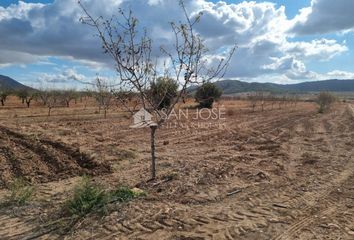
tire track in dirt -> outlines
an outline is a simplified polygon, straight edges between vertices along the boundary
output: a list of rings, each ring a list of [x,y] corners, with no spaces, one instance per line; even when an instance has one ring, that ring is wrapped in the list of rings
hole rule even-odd
[[[223,196],[212,200],[205,199],[202,195],[197,202],[180,204],[178,198],[185,197],[181,194],[173,195],[175,199],[164,201],[160,199],[133,203],[121,212],[111,215],[102,221],[86,222],[93,225],[79,230],[71,236],[67,236],[68,239],[179,239],[268,239],[280,232],[270,232],[269,228],[275,224],[282,224],[278,231],[289,224],[288,237],[279,239],[290,239],[302,230],[306,225],[312,224],[319,218],[314,218],[305,214],[301,205],[306,205],[307,211],[316,213],[319,217],[329,215],[336,211],[336,207],[328,207],[334,200],[327,197],[338,184],[348,184],[347,180],[353,174],[349,172],[342,171],[336,178],[312,194],[302,196],[305,200],[299,198],[280,212],[273,206],[275,199],[279,196],[286,200],[291,199],[293,189],[298,186],[295,179],[288,188],[284,188],[283,178],[257,183],[252,182],[239,193],[234,196],[226,197],[226,193],[234,184],[239,182],[238,177],[230,177],[211,182],[213,189],[208,186],[193,186],[209,196],[215,186],[216,196]],[[281,157],[268,156],[269,152],[278,152],[279,148],[269,149],[267,145],[272,144],[286,145],[291,143],[286,139],[290,136],[285,136],[291,127],[302,123],[302,121],[312,117],[307,113],[302,116],[298,115],[275,120],[270,118],[267,124],[258,124],[254,132],[263,133],[262,138],[274,140],[271,142],[257,139],[256,135],[244,145],[249,147],[245,150],[238,150],[240,155],[247,153],[256,155],[257,160],[266,159],[272,165],[274,158],[286,162],[286,156]],[[216,159],[218,153],[228,151],[232,154],[236,152],[233,145],[227,140],[237,133],[235,123],[230,128],[232,132],[228,133],[224,130],[213,133],[227,136],[222,141],[216,142],[210,140],[211,135],[202,136],[215,148],[223,147],[217,154],[212,152],[204,153],[203,161],[199,158],[193,159],[202,153],[197,150],[186,151],[190,145],[187,141],[174,146],[174,152],[181,154],[195,153],[189,163],[192,170],[200,167],[199,163],[215,167],[216,163],[221,165],[230,164],[240,168],[239,163],[233,163],[223,158]],[[265,170],[267,166],[257,166],[257,161],[241,163],[246,167]],[[291,216],[293,210],[297,210],[294,222],[282,215]],[[241,143],[246,139],[237,137],[232,144]],[[183,185],[189,184],[187,176],[182,175],[187,178],[177,183]],[[340,120],[341,116],[333,120],[334,127]],[[332,139],[327,138],[328,143],[333,144]],[[345,159],[341,159],[338,165],[342,164]],[[342,147],[343,142],[339,142],[338,147]],[[354,167],[348,164],[341,167]],[[205,169],[198,169],[202,174]],[[316,202],[320,208],[315,207]],[[311,138],[317,138],[317,134]],[[190,194],[184,198],[190,198]],[[191,176],[196,173],[190,172]],[[163,192],[168,190],[162,188]],[[301,141],[302,136],[298,136]],[[306,148],[311,149],[316,146]]]
[[[127,238],[146,239],[153,239],[156,231],[163,231],[179,230],[187,237],[189,232],[195,232],[194,236],[209,238],[212,235],[220,239],[231,239],[250,230],[256,229],[260,227],[264,227],[268,225],[267,220],[272,214],[273,210],[269,207],[269,203],[263,204],[261,199],[246,200],[247,208],[243,208],[244,204],[230,200],[225,197],[225,200],[215,202],[215,207],[207,206],[206,210],[203,204],[195,207],[196,213],[182,214],[174,214],[173,217],[165,214],[154,213],[154,208],[133,209],[132,215],[139,216],[132,220],[125,220],[118,224],[108,224],[109,228],[98,232],[93,238],[102,239],[100,238],[108,239],[112,236],[127,236]],[[285,128],[294,123],[292,117],[285,117],[277,121],[276,128]],[[168,209],[177,207],[172,204],[170,207],[164,206]],[[272,124],[274,120],[269,119],[267,124]],[[260,121],[260,125],[264,127],[264,121]],[[225,216],[226,209],[230,209]],[[302,117],[305,117],[309,114],[307,113]],[[269,130],[274,132],[274,128]],[[255,144],[264,144],[260,142]],[[181,209],[180,205],[177,209]],[[169,236],[174,240],[173,236]]]
[[[335,211],[337,207],[333,206],[327,208],[327,205],[333,205],[333,203],[328,197],[332,191],[334,191],[344,185],[347,180],[354,175],[354,165],[352,161],[346,166],[348,169],[342,172],[339,177],[335,179],[327,189],[316,194],[311,196],[304,196],[304,201],[299,201],[296,203],[290,203],[290,206],[295,209],[298,208],[302,204],[306,204],[307,207],[301,210],[302,213],[305,214],[312,213],[315,209],[316,213],[309,216],[305,217],[298,221],[285,231],[281,234],[274,238],[274,240],[286,240],[291,239],[297,232],[301,231],[304,227],[308,226],[318,219],[324,216],[329,215]],[[317,208],[322,205],[326,208],[322,210],[317,210]]]
[[[139,210],[135,209],[135,213],[140,216],[132,221],[121,223],[121,227],[116,226],[109,229],[119,228],[119,231],[110,231],[111,236],[127,236],[126,239],[132,238],[141,239],[152,239],[157,236],[159,231],[179,231],[179,234],[168,235],[170,239],[196,239],[200,238],[211,239],[236,239],[245,234],[266,227],[273,221],[277,222],[277,216],[274,215],[274,210],[270,207],[274,200],[274,196],[271,192],[268,196],[256,197],[252,197],[252,200],[243,199],[243,202],[230,202],[229,200],[219,201],[213,205],[199,205],[195,206],[193,213],[188,211],[188,214],[174,215],[174,218],[165,216],[166,218],[162,221],[153,220],[153,209],[143,209]],[[345,172],[331,185],[329,183],[325,190],[313,195],[302,197],[305,198],[308,205],[307,210],[312,210],[311,206],[320,199],[328,195],[335,185],[345,180],[350,173]],[[288,118],[282,120],[276,121],[277,128],[286,130],[291,126],[297,124],[308,117],[308,114],[302,117],[294,119]],[[313,221],[311,216],[301,218],[301,214],[298,220],[289,231],[289,234],[294,234]],[[278,134],[282,132],[264,125],[263,128],[268,129],[275,139],[279,140]],[[298,207],[303,204],[302,200],[297,199],[289,208]],[[331,214],[335,209],[329,208],[321,211],[322,215]],[[95,236],[98,238],[108,235],[101,233]],[[276,193],[285,196],[287,192],[282,193]],[[323,204],[326,203],[331,200],[323,200]],[[274,188],[268,192],[276,191]],[[274,216],[276,220],[271,220]],[[266,131],[263,135],[267,135]],[[226,216],[222,214],[226,212]]]
[[[322,217],[328,215],[330,215],[336,211],[336,206],[330,196],[331,193],[339,189],[349,181],[354,175],[354,152],[353,150],[348,153],[349,157],[345,160],[346,164],[341,172],[336,173],[336,177],[325,184],[325,188],[319,191],[306,193],[302,196],[287,203],[292,209],[298,209],[299,215],[296,219],[300,219],[293,224],[284,232],[272,239],[277,240],[285,240],[290,239],[303,229]],[[324,130],[328,129],[323,125],[337,126],[332,122],[336,121],[338,126],[342,122],[337,122],[345,118],[343,111],[339,116],[335,116],[328,123],[326,118],[322,123],[317,126],[323,130],[318,132],[322,137],[325,133],[325,137],[330,144],[331,153],[332,152],[339,147],[338,139],[340,139],[337,135],[342,133],[340,132],[334,135],[335,128],[333,132],[327,132]],[[309,216],[305,216],[314,212],[317,214],[312,214]],[[301,207],[305,206],[305,208]]]

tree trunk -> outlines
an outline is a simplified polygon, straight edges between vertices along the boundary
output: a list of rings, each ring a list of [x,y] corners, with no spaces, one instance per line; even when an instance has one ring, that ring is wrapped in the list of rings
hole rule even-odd
[[[151,177],[153,181],[156,177],[156,163],[155,146],[155,135],[157,128],[157,126],[150,126],[151,132],[151,164]]]
[[[48,110],[48,116],[51,116],[51,107],[49,107]]]
[[[27,107],[28,108],[30,108],[30,101],[26,101]]]
[[[1,105],[4,106],[4,101],[5,100],[1,99]]]
[[[107,109],[104,109],[104,119],[108,118],[107,117]]]

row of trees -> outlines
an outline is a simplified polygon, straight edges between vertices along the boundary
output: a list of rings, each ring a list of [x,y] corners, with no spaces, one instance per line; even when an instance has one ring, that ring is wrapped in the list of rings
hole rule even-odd
[[[297,94],[291,95],[273,95],[268,93],[262,92],[255,92],[247,97],[250,103],[250,107],[252,108],[252,111],[255,111],[256,107],[259,106],[263,112],[266,106],[266,105],[271,106],[272,111],[276,105],[279,109],[289,106],[295,109],[300,99],[300,98]],[[328,92],[320,92],[314,100],[318,105],[319,109],[318,110],[319,113],[323,113],[329,110],[335,101],[337,100],[335,96]]]
[[[94,98],[98,104],[99,114],[103,109],[105,118],[111,105],[116,104],[124,107],[133,106],[133,112],[135,112],[139,106],[137,99],[138,95],[133,93],[125,92],[114,92],[108,84],[101,79],[97,78],[94,85],[94,89],[85,91],[65,90],[44,90],[40,91],[28,90],[20,90],[16,92],[12,92],[4,91],[0,92],[0,102],[3,107],[7,99],[10,94],[14,94],[29,108],[33,100],[42,103],[43,106],[47,106],[49,110],[49,115],[52,108],[56,106],[64,106],[69,107],[73,100],[76,104],[78,100],[82,101],[83,98]],[[145,93],[152,96],[153,102],[159,110],[169,108],[175,98],[178,94],[178,85],[176,81],[172,79],[159,77],[156,81],[151,84],[151,88]],[[300,99],[298,95],[274,95],[263,92],[257,92],[247,95],[247,97],[253,112],[258,106],[263,112],[266,106],[271,106],[272,111],[276,107],[280,108],[288,106],[296,107]],[[222,92],[215,84],[208,82],[198,87],[195,93],[194,97],[200,108],[211,108],[214,102],[220,99]],[[319,106],[319,112],[325,112],[330,106],[336,100],[334,96],[326,92],[321,92],[316,99]]]
[[[13,95],[17,96],[22,103],[23,104],[27,104],[25,105],[29,108],[31,106],[31,102],[34,100],[38,102],[42,102],[44,104],[42,105],[47,105],[49,101],[50,103],[51,98],[55,99],[55,102],[59,101],[59,100],[64,103],[68,108],[69,106],[71,101],[76,100],[85,93],[81,92],[78,92],[74,90],[38,90],[20,89],[22,90],[12,91],[1,91],[0,94],[0,98],[2,106],[4,106],[8,96]]]
[[[129,109],[129,107],[134,106],[133,111],[134,113],[139,105],[137,99],[139,97],[137,93],[118,91],[114,91],[111,86],[101,79],[97,78],[91,90],[82,91],[68,90],[32,90],[24,89],[13,92],[5,91],[0,93],[0,100],[3,107],[9,95],[16,95],[23,104],[25,104],[29,109],[33,100],[40,103],[48,108],[48,114],[49,116],[53,107],[69,107],[74,100],[76,104],[79,99],[82,103],[82,98],[94,98],[98,106],[99,112],[104,111],[104,116],[106,119],[107,112],[112,105],[122,106]],[[177,82],[174,79],[161,77],[152,83],[150,89],[146,90],[146,95],[150,95],[154,105],[160,110],[169,108],[179,93]],[[222,93],[221,90],[216,87],[211,83],[205,83],[197,89],[195,96],[196,101],[199,103],[200,107],[205,107],[210,108],[215,100],[219,99]]]
[[[296,107],[300,99],[298,95],[274,95],[264,92],[257,92],[250,94],[247,98],[250,103],[250,106],[254,112],[257,107],[260,107],[262,111],[264,111],[266,106],[271,106],[272,111],[276,106],[280,109],[289,105],[289,106]]]

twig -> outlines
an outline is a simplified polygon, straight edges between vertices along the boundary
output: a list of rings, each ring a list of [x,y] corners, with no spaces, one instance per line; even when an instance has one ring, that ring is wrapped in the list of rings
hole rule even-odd
[[[242,191],[243,190],[239,189],[232,192],[228,193],[227,194],[228,197],[236,194],[242,192]]]
[[[272,205],[275,207],[287,209],[288,207],[280,204],[276,204],[276,203]]]
[[[167,178],[159,182],[153,184],[152,186],[154,187],[164,183],[168,182],[172,180],[172,178]]]

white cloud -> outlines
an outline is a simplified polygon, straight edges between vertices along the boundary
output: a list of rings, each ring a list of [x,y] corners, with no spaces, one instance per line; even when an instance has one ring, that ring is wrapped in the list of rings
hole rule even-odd
[[[342,45],[335,40],[321,39],[317,39],[310,42],[289,42],[284,45],[284,49],[288,54],[292,54],[302,59],[307,58],[314,58],[321,61],[327,61],[338,55],[342,54],[344,52],[348,51],[348,49],[344,42]]]
[[[196,29],[203,37],[208,48],[217,53],[237,42],[239,47],[232,59],[227,78],[256,79],[277,75],[284,79],[309,79],[317,77],[316,73],[307,70],[305,63],[311,60],[318,61],[328,61],[348,50],[345,43],[340,43],[335,40],[327,39],[316,39],[308,41],[295,41],[289,33],[289,29],[293,26],[295,20],[291,21],[287,18],[284,7],[278,7],[272,3],[243,2],[238,4],[228,4],[224,2],[213,3],[205,0],[186,0],[187,11],[193,16],[203,11],[202,19]],[[94,37],[94,29],[80,23],[79,19],[82,14],[76,0],[58,0],[51,4],[32,4],[21,2],[17,5],[12,5],[7,8],[0,8],[0,39],[1,45],[0,54],[0,65],[19,64],[41,61],[48,56],[55,56],[77,62],[99,71],[113,64],[103,52],[98,38]],[[101,15],[109,17],[120,7],[127,9],[131,8],[143,26],[147,27],[153,39],[156,46],[165,45],[171,48],[171,34],[169,22],[181,20],[183,16],[176,0],[101,0],[81,0],[96,17]],[[312,8],[326,0],[314,0],[311,9],[303,9],[301,14],[295,18],[297,23],[303,23],[313,13]],[[71,80],[70,75],[63,73],[41,76],[41,80],[50,82]],[[83,79],[83,77],[73,74],[71,79]]]
[[[26,18],[28,17],[28,13],[33,10],[38,9],[40,9],[46,5],[39,3],[26,3],[20,0],[18,4],[13,4],[6,8],[0,6],[0,20],[15,18],[21,19]]]
[[[86,75],[81,73],[74,67],[71,68],[67,67],[63,69],[58,69],[53,72],[34,72],[30,74],[31,77],[34,81],[32,85],[33,87],[42,88],[47,88],[54,89],[61,88],[67,89],[71,88],[80,89],[91,89],[94,85],[95,81],[97,77],[106,82],[110,86],[114,86],[115,80],[115,76],[107,74],[103,75]],[[27,82],[25,79],[23,82]],[[28,79],[28,76],[25,78]]]
[[[353,12],[354,6],[354,1],[350,0],[311,0],[311,7],[305,8],[301,10],[300,14],[296,16],[294,20],[294,24],[291,31],[297,34],[303,35],[307,35],[327,33],[349,30],[350,29],[354,29],[354,16]]]
[[[343,71],[337,70],[333,70],[335,71],[328,72],[324,78],[325,79],[354,79],[354,72]]]

